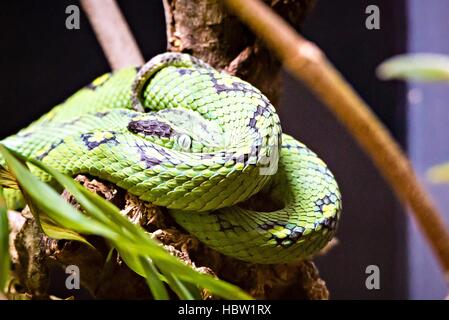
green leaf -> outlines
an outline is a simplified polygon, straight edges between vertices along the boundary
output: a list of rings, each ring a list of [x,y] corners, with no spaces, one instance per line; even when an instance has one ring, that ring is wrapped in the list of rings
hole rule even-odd
[[[84,243],[90,247],[94,248],[86,239],[86,238],[82,236],[78,233],[72,230],[55,225],[47,216],[44,220],[41,214],[40,220],[41,226],[45,234],[51,238],[56,239],[61,239],[78,241]]]
[[[110,238],[116,239],[116,234],[96,221],[82,214],[61,198],[59,194],[46,184],[33,175],[26,167],[13,157],[9,151],[4,146],[0,145],[0,152],[7,164],[10,171],[15,177],[21,186],[37,207],[44,212],[59,224],[67,228],[75,229],[79,232],[89,234],[95,234]]]
[[[195,296],[184,284],[184,283],[177,278],[175,274],[168,273],[164,275],[166,276],[167,281],[172,289],[177,295],[180,299],[185,300],[195,300]],[[196,297],[200,296],[197,293]],[[196,291],[199,291],[196,289],[195,287]]]
[[[29,162],[54,177],[58,183],[59,183],[72,194],[81,206],[85,209],[88,214],[100,222],[106,225],[117,232],[134,232],[134,226],[129,220],[121,215],[117,207],[98,195],[88,190],[71,178],[46,165],[41,162],[34,159],[30,159]],[[23,160],[26,160],[20,154],[13,152],[14,155],[17,156]],[[132,238],[134,236],[128,233],[127,236]],[[124,227],[127,231],[123,230]]]
[[[47,215],[36,205],[28,194],[26,190],[22,190],[23,195],[27,202],[30,210],[32,213],[34,218],[45,234],[51,238],[56,239],[61,239],[78,241],[84,243],[89,246],[93,248],[93,246],[82,236],[78,233],[70,229],[59,226]]]
[[[449,57],[445,55],[435,54],[412,54],[395,56],[382,63],[376,70],[378,77],[384,80],[397,79],[423,81],[449,81]]]
[[[6,188],[17,189],[19,189],[19,185],[18,187],[17,182],[15,179],[7,169],[0,165],[0,186],[2,186]]]
[[[137,273],[144,276],[146,272],[140,268],[136,262],[130,259],[129,254],[132,253],[137,256],[144,255],[151,257],[159,269],[175,273],[185,281],[195,284],[208,289],[213,293],[224,298],[231,299],[253,299],[240,288],[206,274],[199,273],[170,254],[161,246],[157,242],[150,238],[142,228],[133,224],[126,218],[121,215],[118,209],[109,202],[96,194],[88,191],[84,187],[82,192],[86,192],[86,196],[100,206],[105,214],[111,217],[129,231],[132,238],[128,240],[129,244],[124,247],[122,242],[120,246],[127,249],[126,260],[124,254],[124,250],[119,250],[120,253],[130,267]]]
[[[0,293],[5,292],[6,285],[8,278],[10,269],[9,246],[9,228],[7,212],[6,203],[3,193],[3,189],[4,188],[0,187]]]
[[[148,258],[140,257],[140,261],[145,272],[145,278],[155,300],[168,300],[169,296],[164,284],[160,279],[160,275],[152,260]]]
[[[240,288],[208,275],[200,273],[173,256],[154,240],[139,226],[133,224],[111,203],[96,194],[91,192],[72,179],[64,175],[36,160],[27,159],[15,152],[10,150],[12,154],[23,161],[27,161],[50,174],[73,195],[84,209],[89,217],[82,214],[67,203],[52,189],[32,175],[21,163],[14,158],[6,148],[0,146],[0,153],[4,155],[9,168],[18,181],[21,187],[35,205],[49,216],[55,222],[65,228],[81,233],[96,234],[104,237],[117,249],[127,265],[133,270],[146,278],[148,284],[155,298],[166,299],[168,295],[162,281],[166,281],[181,298],[188,299],[194,297],[183,283],[208,289],[212,293],[218,296],[229,299],[253,299]],[[163,275],[159,274],[158,269],[162,271]],[[148,263],[150,257],[152,262]]]
[[[171,268],[168,267],[164,264],[158,263],[159,268],[166,270],[172,269],[172,273],[177,274],[179,279],[199,286],[207,289],[212,293],[216,295],[226,299],[237,300],[252,300],[253,298],[241,289],[238,287],[207,274],[200,273],[192,269],[186,265],[184,265],[188,270],[183,269],[185,268],[180,268],[176,265],[172,265]]]

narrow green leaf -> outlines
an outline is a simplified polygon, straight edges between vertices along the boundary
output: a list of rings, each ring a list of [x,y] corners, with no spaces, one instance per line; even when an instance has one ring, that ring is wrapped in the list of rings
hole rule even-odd
[[[110,248],[108,252],[107,256],[105,260],[105,264],[109,263],[111,260],[113,256],[113,254],[115,250],[115,248]]]
[[[160,279],[160,275],[157,269],[152,261],[148,258],[140,257],[140,261],[145,272],[145,278],[155,300],[168,300],[169,296],[164,284]]]
[[[177,295],[180,299],[185,300],[195,300],[194,294],[190,292],[190,290],[184,285],[182,281],[179,280],[176,276],[176,275],[169,273],[164,273],[168,283],[172,289]]]
[[[51,238],[56,239],[61,239],[78,241],[83,243],[93,248],[94,248],[86,239],[86,238],[82,236],[78,233],[72,230],[55,225],[49,218],[42,219],[42,215],[40,220],[41,226],[45,234]]]
[[[17,189],[19,189],[19,186],[17,184],[17,182],[10,172],[7,169],[0,165],[0,186],[2,186],[6,188]]]
[[[96,194],[88,190],[71,178],[46,165],[39,161],[30,158],[29,162],[46,172],[55,178],[58,183],[59,183],[73,195],[78,202],[89,214],[91,216],[116,231],[127,232],[127,236],[132,236],[129,232],[134,232],[134,226],[128,219],[121,215],[119,210],[113,204]],[[22,157],[19,153],[14,155]]]
[[[15,177],[23,189],[29,196],[35,205],[59,224],[82,233],[101,235],[110,238],[116,238],[116,234],[96,221],[84,215],[78,211],[61,198],[59,194],[55,192],[52,188],[33,175],[26,167],[13,157],[10,153],[4,146],[0,145],[0,152],[4,158],[11,172]]]
[[[0,187],[0,293],[4,293],[9,275],[10,269],[9,246],[9,228],[7,212],[6,203],[3,193],[3,189],[4,188]]]
[[[120,256],[129,268],[142,277],[146,277],[146,273],[141,263],[140,262],[140,257],[137,253],[136,251],[130,250],[129,251],[129,247],[127,247],[121,248],[120,244],[113,244],[113,245],[117,250]],[[127,239],[123,244],[126,244]]]
[[[126,244],[127,253],[133,253],[137,255],[142,255],[146,254],[151,257],[160,269],[177,275],[181,280],[206,288],[218,296],[228,299],[251,299],[253,298],[238,287],[213,277],[207,274],[200,273],[185,264],[178,259],[168,253],[160,246],[155,244],[153,240],[147,236],[141,238],[137,241]],[[136,228],[136,233],[142,233],[146,235],[140,227],[135,226]]]
[[[436,54],[410,54],[406,55],[401,55],[393,57],[385,61],[378,67],[376,72],[379,78],[384,80],[397,79],[423,81],[449,81],[449,57],[444,55]]]
[[[41,162],[33,161],[29,161],[51,175],[68,191],[73,195],[78,202],[91,216],[113,229],[119,229],[120,225],[113,223],[101,209],[95,203],[98,198],[105,200],[95,193],[91,192],[75,181],[71,178],[65,175],[50,167],[46,166]]]
[[[32,199],[53,220],[65,228],[73,229],[75,232],[96,234],[104,237],[112,242],[131,269],[146,278],[151,290],[159,297],[166,298],[161,288],[159,281],[166,281],[175,287],[173,291],[177,291],[185,298],[192,298],[178,283],[184,282],[207,289],[216,295],[228,299],[253,299],[238,287],[207,275],[196,271],[168,253],[162,246],[152,239],[148,235],[141,227],[133,224],[111,203],[86,189],[77,182],[36,160],[28,160],[12,150],[13,154],[24,161],[28,161],[34,165],[50,174],[76,198],[86,211],[90,218],[80,213],[68,204],[52,189],[32,175],[25,167],[12,157],[5,147],[0,147],[0,151],[4,156],[11,170],[23,189],[27,191]],[[176,274],[177,283],[162,276],[157,272],[156,266],[166,274]],[[142,265],[141,257],[151,258],[154,265]],[[40,190],[37,194],[34,190]]]
[[[10,300],[31,300],[31,296],[25,293],[8,293],[8,297],[6,297]]]
[[[207,289],[216,295],[226,299],[252,300],[253,298],[237,286],[231,284],[211,276],[211,275],[198,272],[174,257],[170,255],[157,258],[154,259],[161,270],[169,270],[174,274],[176,274],[179,279],[199,286]],[[140,244],[135,244],[136,247],[140,247]],[[175,258],[175,262],[171,260]],[[143,248],[140,252],[144,250]]]

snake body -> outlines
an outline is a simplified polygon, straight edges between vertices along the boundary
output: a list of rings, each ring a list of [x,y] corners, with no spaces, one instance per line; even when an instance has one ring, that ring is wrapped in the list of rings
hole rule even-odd
[[[279,119],[272,104],[257,88],[238,78],[216,70],[200,60],[186,54],[165,53],[155,57],[142,67],[125,69],[101,76],[17,134],[4,139],[1,143],[27,157],[39,160],[68,175],[87,174],[112,182],[143,200],[166,208],[176,222],[207,245],[226,255],[253,263],[284,263],[307,258],[323,247],[334,236],[341,209],[341,197],[334,177],[323,161],[303,144],[290,136],[282,133]],[[270,212],[253,211],[240,204],[257,194],[269,198],[280,205],[278,209]],[[35,172],[45,179],[50,179],[41,172]]]

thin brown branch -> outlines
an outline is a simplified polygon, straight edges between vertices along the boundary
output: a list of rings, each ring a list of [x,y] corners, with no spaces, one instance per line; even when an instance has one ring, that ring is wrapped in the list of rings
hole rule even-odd
[[[128,25],[119,8],[115,0],[81,0],[81,4],[88,17],[91,24],[94,30],[98,40],[112,69],[115,70],[132,65],[143,65],[144,59],[130,30]]]
[[[329,61],[318,47],[305,39],[268,7],[258,0],[224,0],[230,9],[246,23],[278,56],[287,70],[307,85],[329,108],[345,126],[369,156],[403,202],[413,210],[407,212],[412,213],[438,259],[444,272],[446,278],[449,282],[449,234],[444,221],[429,196],[419,182],[407,158],[384,126],[367,105],[358,95]]]

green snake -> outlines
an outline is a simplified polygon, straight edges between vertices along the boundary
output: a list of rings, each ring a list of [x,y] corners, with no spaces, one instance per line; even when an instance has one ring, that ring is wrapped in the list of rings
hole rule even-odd
[[[164,207],[179,225],[210,247],[225,255],[249,262],[269,264],[286,263],[307,258],[319,251],[334,236],[341,211],[341,196],[334,177],[323,161],[303,144],[290,136],[282,133],[279,118],[270,102],[257,88],[238,78],[216,70],[204,62],[187,54],[163,53],[153,58],[142,67],[124,69],[101,76],[17,134],[6,138],[1,143],[27,157],[37,159],[68,175],[86,174],[109,181],[145,201]],[[241,203],[257,194],[279,204],[277,211],[265,212],[250,210]],[[43,179],[51,179],[38,172]]]

